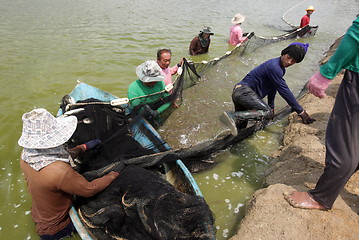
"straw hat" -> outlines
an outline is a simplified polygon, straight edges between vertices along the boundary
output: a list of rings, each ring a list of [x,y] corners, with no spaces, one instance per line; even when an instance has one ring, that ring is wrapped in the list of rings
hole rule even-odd
[[[313,6],[309,6],[306,10],[307,11],[315,11],[314,7]]]
[[[239,24],[244,22],[245,20],[245,16],[240,14],[241,13],[236,14],[232,19],[232,21],[231,19],[232,24]]]
[[[46,109],[40,108],[39,109],[35,109],[27,113],[23,114],[22,118],[23,124],[22,134],[18,142],[19,145],[25,148],[38,149],[42,149],[53,148],[61,145],[68,141],[73,134],[76,129],[77,125],[77,118],[74,116],[63,117],[63,116],[56,118],[49,112]]]
[[[156,82],[161,81],[165,79],[165,77],[166,76],[162,75],[162,71],[161,68],[156,61],[146,61],[138,66],[136,69],[136,74],[141,81],[145,83],[152,82]]]

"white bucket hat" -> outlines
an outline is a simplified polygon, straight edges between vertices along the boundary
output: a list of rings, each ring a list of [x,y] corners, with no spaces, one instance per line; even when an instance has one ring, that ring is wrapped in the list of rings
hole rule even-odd
[[[232,21],[231,19],[232,24],[236,24],[243,23],[245,20],[245,16],[239,13],[235,15],[232,19]]]
[[[19,145],[25,148],[38,149],[42,149],[53,148],[61,145],[68,141],[76,129],[77,125],[77,118],[74,116],[70,116],[66,117],[62,116],[56,118],[49,112],[46,109],[40,108],[31,111],[27,113],[23,114],[22,118],[23,124],[22,134],[18,142]]]
[[[165,79],[165,77],[166,76],[162,75],[162,70],[161,68],[156,61],[146,61],[138,66],[136,69],[136,74],[141,81],[146,83],[151,82],[156,82],[161,81]]]

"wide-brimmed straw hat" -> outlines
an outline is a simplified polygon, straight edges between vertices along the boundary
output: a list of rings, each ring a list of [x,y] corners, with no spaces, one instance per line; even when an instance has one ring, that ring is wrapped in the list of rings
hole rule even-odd
[[[156,61],[154,61],[150,60],[152,61],[147,61],[139,65],[136,69],[136,74],[141,81],[145,83],[152,82],[156,82],[161,81],[165,79],[165,77],[162,73],[161,67],[160,67]]]
[[[40,108],[31,111],[27,113],[23,114],[22,118],[23,124],[22,134],[18,142],[19,145],[25,148],[38,149],[42,149],[53,148],[61,145],[68,141],[73,134],[76,129],[77,125],[77,119],[75,116],[71,116],[65,117],[61,116],[56,118],[49,112],[46,109]]]
[[[235,15],[232,19],[232,21],[231,19],[232,24],[236,24],[243,23],[245,20],[245,16],[239,13]]]
[[[306,10],[307,11],[315,11],[314,7],[313,6],[309,6]]]

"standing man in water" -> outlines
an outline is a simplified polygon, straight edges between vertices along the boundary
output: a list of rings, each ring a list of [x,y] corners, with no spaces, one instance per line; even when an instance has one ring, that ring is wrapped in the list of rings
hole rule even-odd
[[[241,25],[245,20],[245,16],[238,13],[233,17],[231,21],[233,25],[232,25],[230,29],[230,33],[229,44],[236,46],[238,44],[248,40],[249,39],[245,36],[243,36],[243,31],[241,27]]]
[[[310,17],[311,15],[315,10],[313,6],[309,6],[306,10],[307,13],[301,18],[300,27],[301,28],[310,24]]]
[[[160,67],[161,67],[162,71],[162,75],[166,76],[165,77],[165,79],[163,80],[166,86],[172,84],[172,75],[176,74],[178,69],[181,65],[181,63],[179,63],[172,67],[170,67],[171,60],[172,54],[170,49],[161,49],[157,51],[157,62]]]
[[[211,28],[210,27],[206,27],[197,35],[199,36],[194,37],[191,42],[189,47],[189,51],[190,55],[196,55],[206,53],[208,52],[210,43],[211,42],[210,35],[214,35],[215,34],[211,32]]]
[[[315,119],[311,118],[305,110],[299,104],[283,78],[287,67],[291,66],[296,63],[300,63],[304,58],[308,48],[309,44],[294,42],[284,49],[282,51],[280,57],[274,58],[267,61],[256,67],[245,76],[242,81],[236,84],[233,89],[232,98],[236,112],[224,112],[226,122],[231,129],[232,135],[238,135],[237,129],[241,129],[246,128],[249,119],[259,120],[264,119],[270,119],[273,117],[274,109],[274,102],[277,91],[302,119],[303,123],[309,124],[315,121]],[[262,99],[267,96],[268,104],[266,104]]]

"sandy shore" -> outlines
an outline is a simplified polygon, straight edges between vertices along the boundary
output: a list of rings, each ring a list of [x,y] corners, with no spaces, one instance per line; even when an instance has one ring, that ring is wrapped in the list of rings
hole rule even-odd
[[[320,99],[308,93],[300,100],[300,104],[317,121],[309,125],[303,124],[295,112],[288,117],[289,124],[285,129],[283,143],[279,150],[272,156],[274,160],[268,171],[266,181],[267,187],[256,191],[251,200],[246,205],[246,215],[238,227],[237,235],[233,236],[230,240],[277,240],[281,239],[302,240],[359,240],[359,172],[353,175],[334,204],[333,209],[329,211],[309,210],[294,208],[288,204],[284,198],[283,193],[295,190],[305,191],[315,187],[317,181],[323,171],[325,158],[325,133],[327,124],[335,99],[338,88],[343,76],[340,73],[326,91],[327,97]]]

